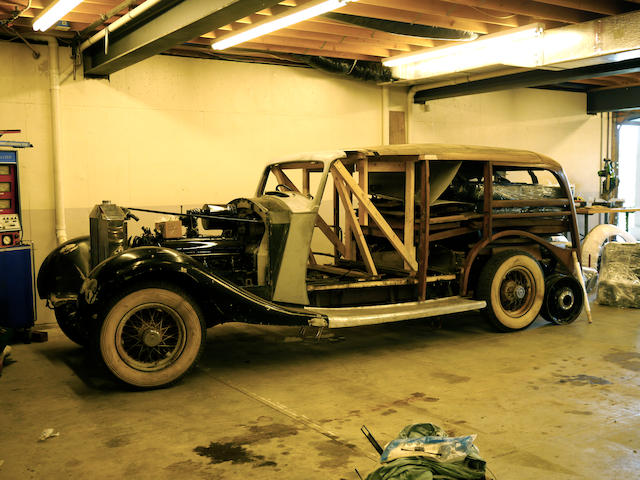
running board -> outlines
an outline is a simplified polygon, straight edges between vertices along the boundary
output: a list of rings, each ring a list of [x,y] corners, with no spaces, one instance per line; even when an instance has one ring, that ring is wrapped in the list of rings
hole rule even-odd
[[[339,328],[379,324],[422,318],[481,309],[486,307],[486,302],[465,298],[458,296],[439,299],[404,303],[370,306],[333,308],[311,307],[305,307],[306,310],[325,315],[328,319],[316,318],[311,320],[309,325],[321,327]]]

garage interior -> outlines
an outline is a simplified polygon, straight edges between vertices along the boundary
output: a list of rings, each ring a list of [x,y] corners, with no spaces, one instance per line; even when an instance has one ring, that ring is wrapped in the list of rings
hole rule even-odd
[[[539,317],[527,328],[509,333],[498,333],[478,311],[342,329],[254,324],[230,319],[207,330],[204,351],[190,373],[166,388],[142,390],[119,383],[89,351],[67,338],[34,287],[38,270],[49,253],[66,241],[90,233],[90,212],[103,201],[144,210],[128,226],[130,235],[140,235],[141,226],[169,220],[168,214],[253,196],[266,164],[298,153],[408,144],[480,145],[538,152],[560,162],[571,186],[584,267],[602,270],[606,266],[584,255],[587,234],[597,225],[613,224],[637,240],[640,100],[640,2],[628,0],[428,0],[361,0],[335,2],[331,10],[226,48],[212,46],[244,31],[324,3],[319,1],[217,0],[81,1],[40,31],[33,28],[58,2],[43,0],[0,0],[0,162],[18,191],[11,199],[19,225],[2,223],[1,280],[0,345],[9,344],[0,377],[0,478],[314,478],[359,479],[380,467],[380,456],[360,430],[364,424],[383,448],[407,425],[433,423],[455,438],[470,435],[486,465],[486,479],[635,478],[640,467],[639,321],[634,284],[628,285],[630,302],[605,301],[597,286],[590,285],[587,306],[572,323],[558,326]],[[31,290],[31,310],[16,318],[9,306],[17,290]],[[6,254],[28,251],[26,277]],[[332,251],[331,242],[314,232],[312,251]]]

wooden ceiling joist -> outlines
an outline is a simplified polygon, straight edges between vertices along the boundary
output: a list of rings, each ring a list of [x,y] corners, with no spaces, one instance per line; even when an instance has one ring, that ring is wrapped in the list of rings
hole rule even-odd
[[[615,15],[624,13],[630,10],[628,3],[624,1],[610,0],[611,1],[593,0],[537,0],[538,2],[556,6],[588,11],[605,15]]]
[[[374,46],[385,49],[406,52],[413,51],[408,43],[398,43],[369,38],[365,39],[336,35],[311,32],[293,29],[284,29],[277,32],[277,36],[285,37],[328,42],[338,45],[354,45],[364,47]]]
[[[472,7],[485,9],[489,9],[501,12],[524,15],[541,20],[550,20],[568,23],[578,23],[588,21],[597,17],[594,13],[571,8],[562,7],[540,2],[532,1],[508,0],[456,0],[455,3]]]
[[[394,42],[406,43],[420,47],[432,47],[435,45],[434,41],[426,38],[401,35],[369,29],[357,26],[351,26],[338,23],[332,20],[321,17],[320,17],[297,24],[295,28],[309,31],[353,37],[359,39],[367,39],[367,38],[384,40]]]
[[[360,16],[408,23],[468,31],[484,34],[493,33],[500,30],[500,27],[485,23],[435,15],[429,15],[393,8],[356,3],[350,3],[335,12]]]
[[[333,54],[339,52],[345,54],[350,53],[374,56],[384,58],[401,52],[373,46],[363,45],[356,43],[351,44],[339,43],[334,43],[326,41],[311,40],[299,38],[294,38],[274,34],[261,37],[258,42],[269,45],[276,45],[284,47],[289,46],[311,49],[317,51],[322,51],[324,56],[334,56]]]
[[[157,14],[180,22],[182,17],[179,13],[186,3],[201,3],[209,8],[212,2],[222,2],[240,14],[224,18],[231,23],[212,25],[216,29],[208,33],[193,32],[200,36],[190,41],[172,36],[173,46],[167,44],[171,54],[187,54],[215,58],[239,56],[247,61],[258,61],[262,58],[281,64],[299,63],[298,54],[327,56],[352,60],[364,60],[378,62],[383,58],[402,53],[449,44],[448,41],[390,33],[363,26],[346,23],[322,15],[222,52],[207,50],[214,38],[219,39],[247,26],[302,5],[311,0],[287,0],[270,2],[266,0],[182,0],[159,4]],[[362,0],[358,0],[335,11],[339,13],[422,26],[438,27],[487,34],[503,31],[540,21],[549,29],[633,11],[640,10],[640,0]],[[62,19],[70,21],[71,33],[50,29],[48,33],[68,39],[122,2],[122,0],[84,0]],[[640,73],[625,73],[573,81],[583,83],[588,90],[603,88],[623,88],[640,84]],[[30,8],[11,24],[22,35],[32,33],[31,24],[34,19],[52,0],[31,0]],[[15,9],[26,6],[28,0],[0,0],[0,20],[10,18]],[[132,28],[125,35],[137,35],[136,30],[157,23],[152,16],[131,22]],[[116,42],[122,43],[119,35],[112,37],[109,52],[117,48]],[[98,73],[112,69],[88,66],[88,73]],[[14,41],[18,38],[3,28],[4,38]],[[119,18],[124,10],[104,23],[109,24]],[[160,45],[166,40],[155,39],[152,43]],[[91,55],[99,58],[98,48]],[[135,5],[143,4],[146,0],[138,0]],[[170,10],[176,13],[164,15]]]
[[[359,3],[381,7],[392,7],[396,9],[400,9],[420,14],[435,15],[445,17],[449,17],[509,27],[517,27],[523,25],[520,21],[523,18],[516,15],[506,15],[488,10],[483,10],[461,5],[457,5],[443,1],[437,0],[430,0],[428,3],[420,0],[394,0],[392,3],[387,0],[359,0]]]

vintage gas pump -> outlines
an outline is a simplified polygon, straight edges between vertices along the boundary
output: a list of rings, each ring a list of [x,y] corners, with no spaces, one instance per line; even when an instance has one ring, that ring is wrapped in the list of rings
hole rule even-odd
[[[23,241],[19,184],[18,149],[33,146],[27,142],[0,141],[0,327],[19,330],[29,330],[33,325],[36,318],[34,287],[34,275],[33,244]],[[18,131],[0,131],[0,136],[4,133],[17,133]]]

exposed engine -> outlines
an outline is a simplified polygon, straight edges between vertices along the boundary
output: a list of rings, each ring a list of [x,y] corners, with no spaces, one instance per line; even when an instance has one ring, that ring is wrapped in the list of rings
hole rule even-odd
[[[92,268],[104,260],[129,248],[148,246],[159,246],[173,249],[186,254],[221,276],[241,285],[258,285],[256,258],[256,253],[265,230],[265,225],[252,202],[245,199],[238,199],[226,205],[206,204],[198,209],[187,210],[185,214],[119,207],[107,201],[95,206],[90,217],[91,254]],[[127,220],[132,219],[139,220],[131,211],[142,211],[176,215],[186,230],[186,235],[181,233],[175,238],[167,238],[163,231],[156,228],[142,227],[143,235],[127,238]]]

